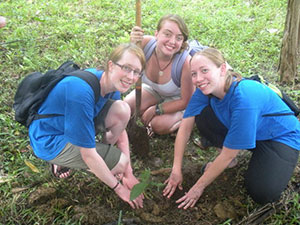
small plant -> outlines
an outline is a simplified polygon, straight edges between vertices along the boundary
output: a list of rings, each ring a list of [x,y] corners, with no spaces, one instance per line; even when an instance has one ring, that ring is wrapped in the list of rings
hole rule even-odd
[[[130,196],[130,200],[133,201],[135,199],[144,192],[149,185],[150,183],[150,170],[146,170],[141,174],[140,178],[141,182],[135,185],[134,186],[131,191]]]
[[[132,189],[130,195],[130,200],[132,201],[137,198],[137,197],[143,193],[145,193],[146,189],[151,187],[152,186],[160,187],[164,184],[160,183],[157,183],[150,180],[151,171],[150,170],[146,170],[144,171],[143,171],[140,177],[140,183],[136,184]]]

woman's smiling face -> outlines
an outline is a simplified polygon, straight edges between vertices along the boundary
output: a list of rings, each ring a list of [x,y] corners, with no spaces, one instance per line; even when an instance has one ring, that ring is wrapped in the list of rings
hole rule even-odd
[[[113,63],[115,62],[110,61],[109,63],[110,71],[110,79],[112,83],[114,86],[114,88],[122,93],[124,93],[129,90],[129,89],[132,85],[136,83],[139,78],[138,73],[141,73],[142,69],[142,65],[138,57],[134,54],[129,51],[125,51],[121,58],[118,62]],[[128,71],[131,70],[130,72]]]
[[[157,43],[157,48],[162,54],[172,56],[180,50],[184,40],[184,37],[180,29],[176,23],[172,21],[167,20],[165,21],[164,21],[160,30],[156,32],[155,37],[156,35]]]
[[[203,94],[207,95],[212,94],[216,96],[221,92],[219,91],[224,89],[223,84],[220,79],[223,73],[222,72],[222,66],[218,68],[213,62],[206,57],[202,55],[196,55],[191,61],[191,72],[192,80],[193,84],[203,92]]]

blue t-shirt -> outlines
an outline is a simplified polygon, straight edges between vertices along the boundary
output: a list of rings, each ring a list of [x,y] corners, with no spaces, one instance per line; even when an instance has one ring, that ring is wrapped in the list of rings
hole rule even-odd
[[[280,142],[298,150],[300,150],[300,123],[296,117],[292,115],[284,116],[264,116],[264,115],[276,113],[290,113],[292,112],[289,107],[285,104],[279,96],[267,86],[255,81],[248,80],[244,80],[236,86],[236,82],[233,83],[223,99],[219,99],[215,97],[209,98],[206,96],[198,89],[194,93],[185,111],[184,118],[195,116],[200,114],[204,107],[210,104],[218,119],[224,124],[228,131],[223,144],[225,147],[233,149],[250,149],[256,147],[256,141],[263,140],[271,140]]]
[[[80,78],[73,76],[68,76],[60,81],[51,91],[46,99],[41,106],[38,112],[40,114],[62,114],[58,116],[36,120],[32,122],[29,128],[29,134],[30,142],[36,156],[45,160],[50,160],[55,158],[60,153],[67,143],[71,143],[74,145],[87,148],[95,148],[95,133],[94,122],[93,120],[101,110],[108,99],[109,98],[118,100],[121,96],[120,92],[110,93],[103,97],[101,95],[96,105],[93,90],[88,83]],[[96,75],[99,80],[101,80],[103,71],[92,69],[86,69]]]

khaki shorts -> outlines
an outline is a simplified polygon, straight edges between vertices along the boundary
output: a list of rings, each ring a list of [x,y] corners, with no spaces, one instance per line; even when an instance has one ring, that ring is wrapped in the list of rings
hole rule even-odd
[[[51,162],[50,163],[70,168],[81,169],[88,169],[88,167],[83,160],[81,156],[80,149],[80,147],[73,145],[69,142],[62,151],[57,157],[47,162]],[[111,145],[99,143],[96,143],[96,149],[97,153],[101,156],[110,170],[114,168],[120,160],[121,152],[119,149]]]

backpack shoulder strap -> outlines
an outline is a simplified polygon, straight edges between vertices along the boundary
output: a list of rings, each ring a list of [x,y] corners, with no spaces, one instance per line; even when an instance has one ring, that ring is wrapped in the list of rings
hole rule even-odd
[[[156,46],[156,42],[157,42],[155,39],[151,39],[146,45],[143,50],[145,55],[146,61],[148,61],[152,54]]]
[[[299,114],[299,110],[298,113],[294,110],[298,108],[297,107],[284,93],[282,93],[288,100],[286,100],[279,95],[279,96],[284,103],[288,105],[287,106],[294,112],[288,113],[276,113],[266,114],[262,115],[262,117],[277,116],[284,116],[293,115],[297,116]],[[240,82],[246,80],[250,80],[258,82],[262,84],[262,85],[266,85],[267,84],[261,82],[264,82],[263,77],[259,75],[254,75],[250,77],[246,77],[237,82],[234,87],[233,92],[234,93],[236,89]],[[278,93],[272,89],[270,90],[273,90],[278,96]],[[292,107],[296,107],[297,108],[292,108]]]
[[[174,61],[172,65],[172,77],[175,84],[179,87],[180,87],[181,77],[183,65],[185,61],[187,56],[189,55],[193,56],[196,52],[204,50],[208,46],[204,46],[200,44],[197,40],[189,40],[188,43],[189,47],[187,49],[180,53],[176,54]]]
[[[93,89],[95,98],[95,102],[98,102],[100,95],[100,89],[101,91],[99,80],[93,73],[87,71],[81,70],[76,70],[76,71],[69,73],[67,76],[69,75],[78,77],[82,79],[88,83],[91,87]]]
[[[99,99],[100,95],[100,84],[98,79],[93,73],[86,71],[81,70],[77,70],[66,74],[64,74],[58,75],[56,80],[51,83],[55,84],[59,82],[61,79],[67,76],[73,76],[81,78],[83,80],[89,84],[93,90],[96,104]],[[27,127],[29,127],[30,123],[34,120],[45,118],[53,117],[56,116],[60,116],[60,114],[34,114],[28,119],[26,123]],[[51,89],[55,86],[54,85],[52,85],[48,87]]]
[[[183,65],[185,61],[187,56],[189,55],[189,51],[187,50],[185,50],[181,53],[177,53],[175,56],[173,61],[171,70],[172,78],[175,84],[179,87],[181,86],[181,77]]]

